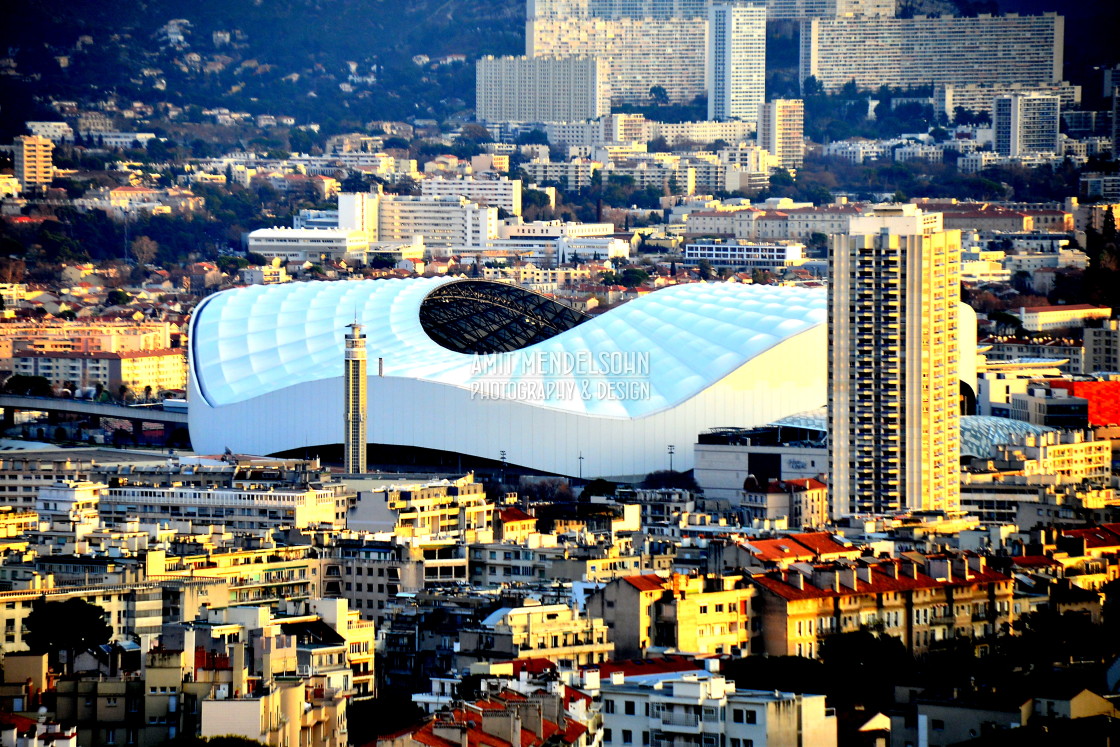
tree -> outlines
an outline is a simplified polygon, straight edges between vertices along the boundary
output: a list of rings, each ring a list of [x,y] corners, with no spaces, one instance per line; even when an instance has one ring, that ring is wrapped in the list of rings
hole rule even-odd
[[[11,376],[4,382],[3,391],[7,393],[28,396],[49,397],[53,396],[53,390],[48,379],[41,376],[31,376],[16,374]]]
[[[668,94],[665,88],[659,85],[655,85],[650,88],[649,95],[650,99],[658,106],[666,106],[670,104]]]
[[[61,664],[60,655],[66,653],[66,670],[69,671],[75,655],[90,648],[107,643],[112,635],[112,628],[106,620],[105,609],[79,598],[72,598],[62,602],[36,600],[26,620],[27,633],[23,638],[32,653],[48,655],[48,661],[57,667]]]
[[[140,236],[131,242],[131,246],[132,252],[138,262],[145,265],[150,263],[156,256],[159,246],[157,243],[147,236]]]
[[[120,306],[127,305],[132,301],[132,297],[127,293],[118,289],[114,289],[107,294],[106,303],[111,306]]]
[[[710,263],[706,260],[700,260],[697,266],[698,275],[700,280],[706,281],[711,279],[712,275],[712,268]]]

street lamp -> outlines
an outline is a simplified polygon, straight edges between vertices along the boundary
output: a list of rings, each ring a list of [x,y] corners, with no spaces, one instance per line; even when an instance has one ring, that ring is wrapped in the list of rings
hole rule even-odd
[[[582,463],[584,459],[581,451],[578,456],[579,466],[579,479],[582,484]]]
[[[673,472],[673,456],[675,452],[675,445],[668,445],[669,467],[669,471]]]
[[[506,474],[506,466],[507,452],[504,450],[500,450],[500,459],[503,465],[502,472],[502,483],[505,484]]]

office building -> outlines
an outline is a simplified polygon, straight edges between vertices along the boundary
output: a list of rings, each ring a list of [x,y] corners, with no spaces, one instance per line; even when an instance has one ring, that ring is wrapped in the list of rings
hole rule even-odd
[[[15,174],[24,193],[40,191],[49,186],[53,178],[53,164],[52,159],[53,145],[52,141],[44,137],[32,135],[16,137],[13,144]]]
[[[706,3],[702,0],[645,0],[635,3],[626,3],[615,0],[528,0],[526,16],[526,55],[530,57],[558,57],[587,56],[608,57],[612,104],[649,104],[654,89],[662,89],[669,102],[688,103],[705,92],[706,50],[708,24]]]
[[[955,510],[959,494],[959,437],[958,326],[960,231],[943,231],[941,213],[924,213],[913,205],[881,206],[851,220],[849,233],[832,236],[829,266],[829,411],[831,495],[836,513],[886,513],[904,510]]]
[[[592,56],[555,57],[549,56],[523,57],[500,57],[487,56],[479,59],[476,69],[476,119],[485,122],[559,122],[595,119],[610,113],[611,88],[609,74],[609,63],[606,57]]]
[[[708,12],[708,120],[727,120],[734,119],[754,122],[758,115],[758,108],[765,98],[766,6],[762,3],[745,0],[719,0],[710,6]]]
[[[367,352],[365,346],[366,336],[361,332],[362,326],[356,322],[347,326],[351,331],[345,337],[345,372],[344,376],[345,408],[344,469],[347,474],[363,474],[366,470],[367,366]]]
[[[909,87],[945,84],[962,85],[978,83],[1056,83],[1062,80],[1064,41],[1064,17],[1052,13],[1036,16],[1008,15],[967,17],[859,18],[809,19],[801,27],[800,81],[813,75],[826,91],[834,92],[853,79],[861,89],[876,89],[881,86]]]
[[[804,154],[804,104],[803,100],[776,99],[759,105],[757,142],[759,147],[765,150],[778,159],[782,168],[793,170],[802,166]]]
[[[1036,94],[1016,94],[995,97],[993,104],[993,121],[996,152],[1004,156],[1018,157],[1046,153],[1055,154],[1059,152],[1060,97]]]

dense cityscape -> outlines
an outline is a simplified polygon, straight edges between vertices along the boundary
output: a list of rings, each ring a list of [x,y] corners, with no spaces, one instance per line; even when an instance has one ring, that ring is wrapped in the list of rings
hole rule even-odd
[[[291,0],[40,1],[4,10],[0,49],[0,740],[4,747],[939,747],[951,745],[1110,745],[1120,740],[1120,113],[1120,7],[1027,0]]]

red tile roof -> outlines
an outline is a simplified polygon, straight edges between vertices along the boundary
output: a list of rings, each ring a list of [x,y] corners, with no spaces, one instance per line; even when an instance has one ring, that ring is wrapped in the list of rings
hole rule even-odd
[[[1048,566],[1058,566],[1062,565],[1052,558],[1044,556],[1016,556],[1011,559],[1014,565],[1022,568]]]
[[[630,660],[614,660],[584,667],[584,670],[598,669],[603,679],[609,679],[614,672],[621,672],[627,677],[701,670],[705,668],[693,658],[679,655],[667,655],[659,658],[638,659]]]
[[[812,584],[809,579],[805,579],[803,588],[798,588],[785,580],[779,572],[753,577],[752,581],[766,590],[790,601],[820,598],[848,596],[854,594],[871,594],[894,591],[905,591],[928,588],[969,586],[967,585],[1010,581],[1009,576],[987,569],[981,572],[971,571],[969,580],[955,578],[949,581],[940,581],[918,571],[915,577],[903,572],[900,567],[897,579],[883,570],[891,563],[899,564],[899,561],[886,561],[871,567],[871,583],[857,577],[854,588],[842,583],[838,592],[832,588],[822,589]]]
[[[501,522],[532,521],[536,519],[519,508],[511,507],[501,510],[500,515]]]
[[[1113,523],[1090,528],[1066,530],[1062,533],[1066,536],[1082,538],[1085,540],[1086,548],[1094,549],[1115,547],[1120,548],[1120,523]]]
[[[640,591],[654,591],[664,589],[665,579],[654,574],[648,574],[625,577],[622,579]]]

